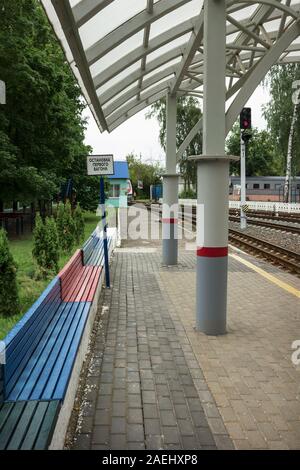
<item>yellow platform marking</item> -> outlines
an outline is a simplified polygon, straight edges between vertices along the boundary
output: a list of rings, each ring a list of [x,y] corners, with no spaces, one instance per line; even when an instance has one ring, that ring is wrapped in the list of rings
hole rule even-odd
[[[235,254],[231,254],[228,256],[230,256],[251,269],[278,286],[285,290],[291,294],[296,296],[296,297],[300,298],[300,290],[297,289],[282,281],[273,275],[265,271],[259,267],[248,261]]]

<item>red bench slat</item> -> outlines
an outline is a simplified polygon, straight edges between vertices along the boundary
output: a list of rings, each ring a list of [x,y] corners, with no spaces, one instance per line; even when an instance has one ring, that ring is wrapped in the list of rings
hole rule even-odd
[[[61,297],[63,302],[89,302],[93,301],[97,287],[101,274],[102,268],[98,266],[83,266],[82,250],[77,250],[67,264],[60,272],[58,275],[61,283]]]

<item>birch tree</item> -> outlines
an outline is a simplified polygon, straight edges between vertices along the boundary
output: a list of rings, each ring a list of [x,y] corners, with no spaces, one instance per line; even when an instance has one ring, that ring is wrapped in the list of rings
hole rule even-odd
[[[286,65],[276,65],[272,68],[265,81],[265,85],[269,88],[271,98],[269,102],[264,108],[263,114],[267,122],[268,129],[276,151],[281,161],[281,174],[285,176],[285,184],[283,190],[284,201],[288,201],[291,194],[290,183],[293,176],[300,174],[300,112],[299,99],[300,77],[300,68],[299,64],[288,64]],[[297,90],[294,89],[298,83]]]
[[[291,202],[291,187],[292,167],[293,145],[295,130],[296,125],[297,121],[297,117],[298,105],[294,104],[293,114],[292,119],[288,142],[288,146],[286,166],[286,170],[284,190],[284,202],[289,203],[287,202]]]

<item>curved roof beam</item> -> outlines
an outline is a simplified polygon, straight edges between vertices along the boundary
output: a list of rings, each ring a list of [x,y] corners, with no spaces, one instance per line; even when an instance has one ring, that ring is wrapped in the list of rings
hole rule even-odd
[[[292,18],[297,19],[299,17],[299,13],[296,12],[293,8],[288,6],[285,4],[281,3],[281,0],[260,0],[259,3],[268,6],[281,10],[289,16],[294,17]],[[236,4],[237,3],[258,4],[257,0],[237,0]]]
[[[109,127],[113,124],[118,120],[120,116],[126,115],[129,111],[138,106],[143,102],[147,102],[148,99],[160,92],[164,90],[166,94],[170,84],[170,79],[166,79],[164,82],[160,83],[156,86],[147,91],[144,92],[141,96],[137,96],[129,102],[123,106],[116,112],[110,115],[107,120]]]
[[[103,9],[113,2],[115,0],[82,0],[72,8],[74,19],[78,28],[82,26]]]
[[[110,126],[110,131],[112,131],[123,123],[128,119],[144,109],[162,98],[166,95],[167,90],[166,89],[161,91],[157,94],[152,96],[145,101],[141,101],[139,105],[136,106],[129,111],[125,114],[119,117],[117,121],[113,122],[115,123]]]
[[[285,32],[271,49],[263,56],[255,67],[254,72],[250,75],[232,104],[231,105],[226,114],[226,132],[228,133],[232,127],[240,111],[273,65],[279,60],[281,55],[287,48],[300,34],[300,26],[299,22],[296,22],[287,30]]]
[[[94,111],[93,113],[97,122],[103,130],[108,130],[107,124],[100,104],[93,84],[93,80],[88,65],[77,27],[76,26],[70,5],[68,0],[51,0],[52,5],[59,20],[75,62],[80,73],[81,78],[87,94],[86,98],[87,103],[91,103],[91,106]],[[45,1],[43,2],[43,7],[46,8]]]
[[[132,98],[138,93],[142,93],[150,86],[151,86],[165,77],[175,73],[176,65],[171,66],[167,67],[163,70],[149,78],[144,80],[142,88],[136,87],[132,89],[125,93],[120,97],[104,109],[105,116],[107,116],[116,110],[125,103]],[[194,60],[196,61],[198,60],[198,56],[203,55],[199,54],[199,55],[195,56]],[[168,81],[171,83],[171,80]]]
[[[278,11],[283,10],[277,7],[281,6],[278,1],[267,0],[260,3],[272,4],[277,9],[272,11],[269,6],[259,5],[257,9],[252,16],[250,20],[243,20],[239,22],[229,15],[246,7],[245,3],[258,3],[255,2],[244,0],[241,5],[237,6],[237,2],[229,1],[227,5],[228,19],[234,28],[227,28],[227,35],[238,31],[242,31],[237,40],[237,45],[241,45],[251,37],[262,44],[267,49],[271,46],[254,33],[254,29],[263,21],[272,21],[281,16]],[[195,52],[202,42],[203,36],[203,11],[201,11],[195,30],[189,42],[181,63],[178,67],[175,74],[175,78],[171,86],[170,94],[175,94],[178,89],[183,78],[188,70]],[[286,14],[288,14],[289,8],[284,6],[282,7]],[[297,13],[293,11],[290,12],[292,16],[297,17]],[[235,52],[231,56],[230,60],[236,54]]]
[[[111,88],[113,95],[113,97],[121,92],[129,86],[136,81],[166,64],[171,61],[183,55],[184,50],[184,46],[179,46],[153,60],[146,64],[145,70],[138,69],[130,74],[112,87]],[[108,101],[103,99],[104,95],[99,96],[102,105]]]
[[[130,90],[123,96],[118,100],[117,101],[122,105],[134,97],[137,93],[145,91],[148,88],[154,85],[166,77],[168,77],[173,74],[174,74],[175,66],[170,66],[149,78],[144,80],[143,86],[142,90],[137,87],[136,87]],[[116,110],[115,103],[112,103],[112,105],[105,109],[105,115],[108,116],[108,115]]]
[[[90,66],[110,51],[135,34],[142,30],[150,24],[158,20],[158,19],[175,10],[179,7],[191,1],[192,0],[159,0],[153,7],[153,12],[149,13],[147,9],[138,14],[117,28],[100,40],[86,50],[87,60]]]
[[[267,49],[271,47],[269,43],[264,40],[250,29],[249,29],[246,27],[240,22],[236,20],[232,17],[229,15],[227,15],[227,20],[232,24],[238,29],[243,32],[248,36],[265,47]]]
[[[186,72],[193,59],[193,58],[201,43],[203,39],[204,25],[204,13],[202,9],[198,19],[197,24],[187,45],[186,50],[184,54],[181,62],[177,68],[174,81],[170,89],[170,94],[175,95]]]
[[[138,47],[130,52],[120,60],[105,69],[105,70],[94,77],[94,84],[96,89],[121,72],[128,67],[144,57],[176,39],[190,32],[194,29],[198,17],[197,16],[186,21],[175,27],[173,27],[150,40],[147,49],[143,45]]]
[[[248,72],[246,79],[242,79],[237,90],[227,92],[227,99],[240,89],[240,91],[229,108],[226,114],[226,133],[228,133],[232,127],[240,111],[251,96],[259,84],[263,79],[273,64],[277,63],[281,55],[288,47],[300,34],[300,26],[299,22],[296,22],[286,31],[283,34],[273,47],[266,52],[266,53],[254,67],[250,74]],[[200,119],[188,135],[177,151],[177,159],[181,158],[185,150],[196,135],[202,128],[202,119]]]

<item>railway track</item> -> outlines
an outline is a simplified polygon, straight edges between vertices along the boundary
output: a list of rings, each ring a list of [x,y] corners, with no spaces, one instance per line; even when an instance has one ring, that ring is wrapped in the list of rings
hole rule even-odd
[[[300,254],[264,240],[258,237],[254,237],[233,229],[229,229],[229,241],[236,246],[243,248],[252,253],[257,254],[287,269],[293,273],[300,275]]]
[[[233,245],[242,248],[246,251],[259,256],[285,269],[294,274],[300,275],[300,254],[260,238],[249,235],[238,230],[229,228],[229,242]],[[192,222],[194,226],[196,223],[196,216],[192,215]],[[157,208],[160,215],[161,217],[161,209]],[[150,211],[150,206],[146,208]],[[275,224],[271,224],[273,229]],[[183,215],[181,211],[179,215]]]
[[[270,222],[267,220],[259,220],[251,219],[247,216],[247,224],[248,224],[265,227],[269,228],[288,232],[293,233],[300,234],[300,227],[278,223]],[[240,218],[236,216],[231,216],[230,214],[229,219],[229,221],[236,222],[240,222]]]
[[[280,213],[277,215],[274,214],[269,212],[255,211],[248,211],[247,213],[248,217],[258,218],[267,220],[268,219],[273,221],[284,222],[296,223],[300,224],[300,215],[296,214],[286,214]],[[240,212],[236,209],[230,209],[229,213],[233,216],[238,216]]]

